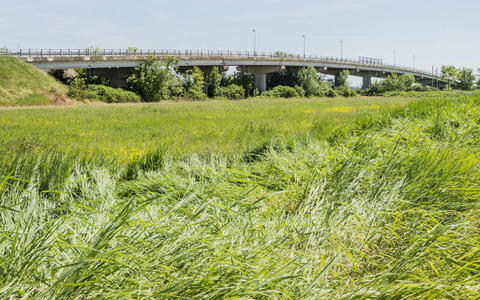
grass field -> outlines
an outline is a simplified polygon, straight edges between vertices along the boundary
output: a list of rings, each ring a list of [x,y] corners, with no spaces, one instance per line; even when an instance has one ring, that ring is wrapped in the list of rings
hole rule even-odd
[[[122,157],[128,152],[130,158],[154,148],[168,146],[170,152],[177,154],[189,154],[204,151],[239,153],[264,142],[280,138],[289,142],[309,136],[315,137],[328,135],[330,131],[347,123],[357,116],[373,115],[382,108],[405,104],[408,100],[397,98],[380,99],[370,98],[354,98],[352,99],[318,100],[262,100],[193,102],[176,102],[152,104],[109,106],[103,105],[15,110],[0,111],[0,150],[16,149],[25,147],[40,150],[56,145],[62,149],[73,148]]]
[[[169,103],[150,105],[108,106],[7,110],[0,111],[1,144],[0,185],[0,298],[47,299],[330,299],[388,299],[415,298],[438,299],[474,299],[480,297],[480,93],[425,95],[413,98],[365,98],[325,100],[262,100],[231,102]]]

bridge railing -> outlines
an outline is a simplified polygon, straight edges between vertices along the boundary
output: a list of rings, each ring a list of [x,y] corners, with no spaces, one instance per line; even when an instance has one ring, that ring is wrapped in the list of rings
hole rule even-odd
[[[410,72],[430,76],[434,76],[434,74],[428,71],[424,71],[405,66],[397,65],[384,64],[382,60],[377,60],[366,62],[360,59],[354,59],[325,56],[291,54],[280,52],[269,53],[265,52],[218,50],[187,50],[165,49],[102,49],[96,48],[74,49],[12,49],[0,48],[0,55],[19,57],[68,57],[91,56],[142,56],[146,57],[151,56],[165,56],[188,57],[224,57],[247,58],[279,58],[287,60],[285,61],[304,59],[304,60],[334,63],[348,63],[360,66],[379,66],[393,70]]]
[[[90,49],[8,49],[0,50],[0,55],[4,55],[20,57],[63,57],[86,56],[126,56],[130,55],[137,56],[200,56],[214,57],[216,56],[239,57],[255,57],[278,58],[307,59],[328,60],[348,62],[358,63],[358,60],[352,59],[322,56],[288,54],[284,53],[274,53],[246,51],[214,50],[193,50],[159,49],[140,49],[136,50],[118,49]]]

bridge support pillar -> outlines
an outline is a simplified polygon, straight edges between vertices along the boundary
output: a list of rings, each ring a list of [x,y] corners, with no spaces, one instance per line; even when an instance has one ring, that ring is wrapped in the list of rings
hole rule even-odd
[[[255,77],[254,85],[255,89],[257,89],[261,92],[263,92],[267,90],[267,74],[277,72],[283,69],[279,66],[240,66],[236,68],[238,71],[250,73],[254,75]]]
[[[366,89],[370,87],[372,83],[372,76],[370,75],[364,75],[363,78],[363,82],[362,89]]]
[[[263,92],[267,90],[267,74],[265,73],[254,73],[255,79],[254,85],[255,89],[257,89],[261,92]]]

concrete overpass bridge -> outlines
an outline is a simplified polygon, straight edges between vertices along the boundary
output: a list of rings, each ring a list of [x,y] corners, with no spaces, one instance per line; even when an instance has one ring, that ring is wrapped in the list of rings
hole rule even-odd
[[[43,49],[39,50],[25,49],[4,51],[0,55],[14,56],[40,69],[61,69],[84,68],[92,69],[92,74],[109,79],[113,87],[122,87],[133,70],[150,56],[155,56],[160,59],[170,56],[178,57],[180,69],[187,69],[196,66],[207,72],[217,65],[223,71],[234,65],[240,71],[251,73],[255,75],[255,87],[262,91],[266,90],[267,74],[287,70],[295,72],[303,67],[312,66],[320,73],[336,76],[343,70],[349,70],[351,75],[363,77],[363,88],[368,88],[372,82],[372,78],[384,78],[392,74],[411,74],[415,76],[416,81],[425,86],[443,87],[448,83],[434,73],[404,66],[384,64],[382,60],[378,59],[362,57],[358,59],[352,59],[318,56],[291,55],[279,52],[275,53],[235,51],[169,50],[137,50],[133,51],[118,49]]]

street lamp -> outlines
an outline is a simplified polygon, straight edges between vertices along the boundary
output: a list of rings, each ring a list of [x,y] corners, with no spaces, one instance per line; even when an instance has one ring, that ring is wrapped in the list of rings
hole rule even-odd
[[[304,34],[302,35],[303,39],[303,47],[304,61],[306,57],[306,35]]]
[[[397,51],[393,50],[394,60],[394,67],[396,67],[396,52]]]
[[[343,60],[343,41],[340,41],[341,53],[341,60]]]
[[[413,68],[414,72],[416,69],[416,57],[417,56],[413,55]]]
[[[257,30],[253,29],[254,41],[254,56],[256,56],[256,31]]]

